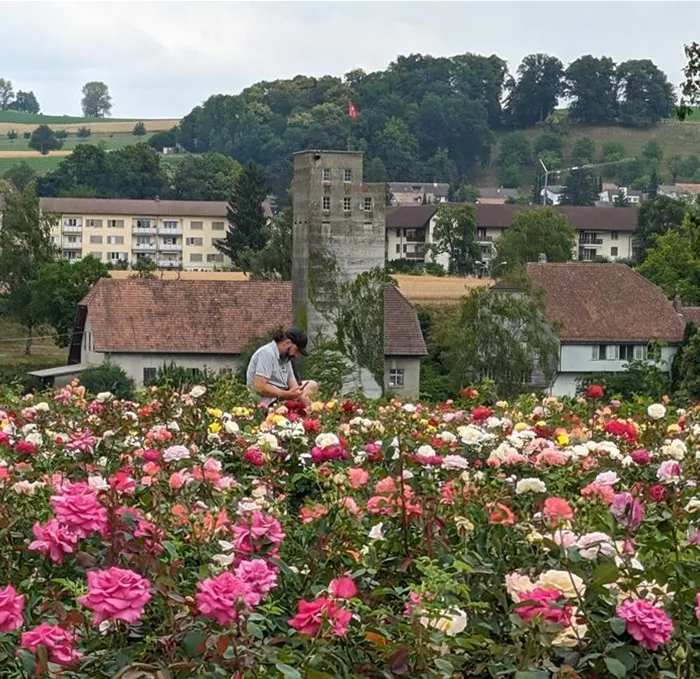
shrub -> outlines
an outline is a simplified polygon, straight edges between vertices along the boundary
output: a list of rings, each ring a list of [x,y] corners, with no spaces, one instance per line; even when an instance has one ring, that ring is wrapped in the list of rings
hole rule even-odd
[[[69,135],[70,134],[67,130],[63,129],[59,129],[54,132],[57,139],[66,139]]]
[[[91,134],[91,130],[89,127],[83,126],[79,128],[78,127],[77,134],[76,132],[78,138],[86,138],[90,136]]]
[[[10,129],[7,133],[7,135],[8,139],[12,141],[18,138],[18,134],[17,130],[13,129]]]
[[[122,399],[127,399],[133,396],[135,388],[134,382],[121,367],[115,364],[107,362],[99,366],[92,367],[83,371],[80,376],[80,382],[90,394],[97,394],[101,392],[110,392],[116,397]]]
[[[142,122],[137,122],[133,129],[133,135],[138,136],[144,136],[147,134],[147,130],[145,124]]]
[[[31,132],[23,132],[23,138],[28,140],[29,139],[31,138]]]
[[[155,386],[171,388],[181,392],[188,391],[195,385],[211,385],[215,379],[215,374],[205,368],[204,370],[193,369],[184,367],[172,362],[158,368],[155,380],[145,386]]]

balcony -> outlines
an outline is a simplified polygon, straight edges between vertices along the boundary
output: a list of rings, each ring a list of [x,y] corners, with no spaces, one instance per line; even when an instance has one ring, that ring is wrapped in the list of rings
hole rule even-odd
[[[135,252],[155,252],[157,248],[155,243],[137,243],[132,246],[132,250]]]
[[[161,268],[176,268],[182,265],[182,261],[180,260],[160,259],[156,261],[157,266]]]
[[[595,236],[587,235],[583,235],[579,237],[579,245],[582,245],[598,247],[603,245],[603,240]]]
[[[62,231],[65,233],[82,233],[83,228],[82,225],[70,225],[64,224],[62,227]]]
[[[149,227],[138,226],[134,225],[132,229],[133,235],[156,235],[157,229],[155,226]]]
[[[491,236],[483,236],[477,235],[476,240],[477,243],[484,244],[493,243],[495,239]]]
[[[174,228],[167,228],[162,225],[158,225],[157,230],[158,234],[164,236],[173,236],[182,235],[183,229],[181,224]]]
[[[162,252],[182,252],[182,244],[170,244],[158,243],[158,250]]]
[[[75,242],[70,242],[66,239],[63,239],[62,244],[62,248],[65,250],[82,250],[82,239]]]
[[[412,252],[408,252],[404,253],[404,257],[405,259],[409,259],[424,260],[426,254],[422,251],[414,251]]]

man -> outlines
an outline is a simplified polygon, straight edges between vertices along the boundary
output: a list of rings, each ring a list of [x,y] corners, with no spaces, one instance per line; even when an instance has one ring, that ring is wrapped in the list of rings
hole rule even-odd
[[[304,332],[296,327],[288,330],[277,332],[272,341],[257,349],[251,358],[247,371],[247,387],[261,399],[261,405],[268,407],[278,401],[295,400],[309,405],[317,389],[317,384],[311,380],[300,384],[295,375],[291,360],[300,355],[306,356],[308,340]]]

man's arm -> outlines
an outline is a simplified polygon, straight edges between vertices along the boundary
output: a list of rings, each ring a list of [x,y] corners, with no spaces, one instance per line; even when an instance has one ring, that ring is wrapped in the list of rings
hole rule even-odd
[[[298,387],[293,387],[290,383],[290,389],[284,390],[269,384],[268,379],[261,375],[255,374],[253,385],[256,393],[261,396],[280,398],[288,398],[296,396]]]

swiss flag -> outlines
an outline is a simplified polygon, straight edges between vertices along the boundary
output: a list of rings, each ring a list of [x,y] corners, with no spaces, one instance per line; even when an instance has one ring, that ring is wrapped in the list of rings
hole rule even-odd
[[[357,111],[355,106],[353,102],[349,100],[349,104],[348,111],[349,115],[353,120],[357,118]]]

